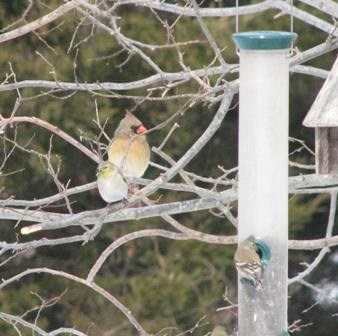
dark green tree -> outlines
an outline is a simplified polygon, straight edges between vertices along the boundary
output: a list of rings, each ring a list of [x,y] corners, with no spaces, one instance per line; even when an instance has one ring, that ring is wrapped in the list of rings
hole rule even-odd
[[[236,17],[221,11],[234,7],[236,1],[206,1],[196,10],[191,2],[76,1],[13,1],[0,2],[1,47],[0,122],[1,155],[0,162],[1,278],[8,279],[30,269],[47,267],[84,279],[105,248],[122,237],[127,238],[108,258],[95,278],[95,283],[123,303],[149,335],[176,335],[188,331],[197,336],[206,334],[217,324],[226,325],[229,331],[236,328],[236,307],[218,309],[236,302],[236,275],[233,263],[236,230],[237,126],[238,57],[231,36],[236,29]],[[80,330],[86,335],[137,335],[135,327],[103,293],[71,279],[46,273],[40,270],[1,288],[0,313],[0,331],[7,336],[17,335],[16,326],[24,335],[39,334],[39,328],[49,331],[64,327]],[[152,131],[147,135],[151,147],[155,147],[144,179],[153,180],[167,172],[196,142],[210,125],[224,96],[228,92],[234,94],[228,102],[230,108],[218,129],[206,143],[168,182],[175,184],[161,186],[149,195],[151,206],[144,201],[140,209],[120,203],[116,206],[125,211],[121,219],[104,220],[108,209],[95,188],[97,164],[93,158],[103,155],[110,138],[126,110],[132,111]],[[305,15],[294,19],[294,29],[299,35],[291,78],[290,135],[303,141],[290,140],[290,160],[303,165],[290,165],[290,176],[303,176],[310,190],[325,183],[313,174],[314,157],[306,147],[314,148],[314,131],[302,126],[302,122],[323,82],[323,69],[330,69],[338,43],[336,33],[329,13],[301,3],[296,6]],[[325,237],[330,199],[325,191],[290,195],[290,239],[311,239]],[[290,322],[299,319],[303,310],[316,301],[320,303],[302,320],[314,323],[315,327],[300,328],[299,335],[332,335],[336,301],[320,301],[309,286],[298,283],[290,287]],[[239,17],[240,31],[261,29],[290,30],[290,15],[275,18],[281,9],[273,6],[265,11],[258,6],[256,11]],[[335,250],[331,253],[309,278],[314,285],[334,282],[333,270]],[[304,269],[299,263],[310,263],[318,252],[304,249],[290,254],[290,277]],[[28,235],[21,235],[21,229],[38,223],[55,225],[55,230],[40,230]],[[156,216],[151,212],[165,204],[172,210],[175,203],[180,205],[169,219],[164,211]],[[162,236],[146,234],[141,238],[128,240],[129,235],[142,230],[161,230]],[[77,141],[75,146],[52,130],[53,125]],[[242,11],[249,5],[259,5],[262,1],[241,1]],[[60,195],[57,201],[35,202],[53,195]],[[82,144],[93,153],[91,159],[81,149]],[[60,228],[63,219],[57,215],[67,216],[69,223]],[[55,10],[58,18],[44,21]],[[37,119],[49,123],[46,128],[39,126]],[[176,239],[168,239],[167,231],[177,234]],[[331,187],[331,200],[336,194],[336,187]],[[323,52],[315,52],[316,45],[322,45]],[[309,14],[316,15],[315,26],[310,19]],[[83,192],[70,194],[76,186]],[[128,213],[141,220],[129,220]],[[27,24],[41,18],[33,27]],[[325,19],[327,26],[317,27]],[[302,184],[298,179],[293,190]],[[22,117],[30,118],[29,122],[22,122]],[[225,199],[217,200],[222,191]],[[150,182],[138,179],[140,185]],[[119,212],[113,207],[109,213]]]

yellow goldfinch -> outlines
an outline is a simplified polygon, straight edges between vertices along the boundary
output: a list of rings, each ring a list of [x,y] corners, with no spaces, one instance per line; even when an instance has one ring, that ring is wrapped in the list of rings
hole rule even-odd
[[[115,132],[112,140],[108,147],[108,160],[117,166],[125,177],[140,177],[143,175],[149,164],[150,156],[150,150],[148,142],[144,134],[147,130],[140,120],[135,117],[131,112],[127,111],[126,115],[120,122]]]
[[[104,161],[99,164],[97,171],[97,179],[98,189],[102,199],[108,203],[115,202],[122,200],[127,198],[128,188],[127,184],[124,179],[119,170],[115,165],[108,161]]]
[[[257,289],[261,289],[262,287],[261,276],[262,278],[262,265],[260,256],[258,253],[258,249],[255,243],[249,240],[246,240],[239,244],[237,249],[235,253],[234,259],[235,265],[237,269],[239,277],[250,283]]]
[[[216,326],[212,331],[210,336],[228,336],[228,335],[224,327],[222,326]]]

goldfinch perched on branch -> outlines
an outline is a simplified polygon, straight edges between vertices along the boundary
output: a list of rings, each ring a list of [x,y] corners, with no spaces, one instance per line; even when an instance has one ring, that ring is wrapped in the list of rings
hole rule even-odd
[[[259,250],[256,244],[252,240],[247,239],[238,245],[238,247],[235,253],[234,260],[239,276],[242,282],[243,283],[247,282],[254,286],[257,290],[262,288],[262,284],[261,280],[262,276],[262,265],[261,258],[259,254]]]
[[[98,189],[101,196],[107,203],[116,202],[127,198],[128,191],[128,187],[123,177],[119,171],[118,167],[117,167],[112,163],[108,161],[104,161],[99,164],[97,171],[97,179]]]

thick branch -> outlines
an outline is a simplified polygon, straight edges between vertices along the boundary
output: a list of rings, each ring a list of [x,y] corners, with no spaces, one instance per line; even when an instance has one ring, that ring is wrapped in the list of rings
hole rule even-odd
[[[186,80],[192,80],[196,75],[200,78],[223,74],[229,69],[222,66],[218,66],[201,69],[171,73],[156,74],[143,79],[131,82],[117,83],[113,82],[93,83],[83,83],[61,82],[42,80],[26,80],[13,83],[0,85],[0,92],[11,91],[24,88],[38,88],[62,91],[84,91],[88,92],[107,91],[125,91],[142,88],[146,88],[158,84],[166,85]],[[329,71],[309,66],[302,66],[297,64],[306,62],[312,59],[337,48],[338,46],[338,38],[330,42],[327,42],[296,55],[291,60],[290,65],[290,72],[299,73],[314,76],[326,79]],[[233,91],[237,91],[237,84],[235,81],[232,86]],[[230,69],[235,69],[239,66],[237,64],[229,65]]]
[[[1,312],[0,313],[0,318],[12,324],[19,324],[26,328],[32,329],[33,333],[37,333],[43,336],[55,336],[60,334],[64,334],[80,336],[87,336],[87,334],[72,328],[59,328],[55,330],[48,332],[46,332],[40,328],[35,324],[28,322],[22,318],[18,316],[13,315]]]
[[[267,0],[254,5],[240,6],[238,8],[234,7],[228,8],[201,8],[198,14],[202,17],[216,17],[235,16],[238,12],[238,15],[252,14],[256,13],[263,12],[269,9],[279,9],[288,14],[292,15],[297,18],[326,32],[329,34],[333,32],[333,36],[338,36],[338,32],[334,32],[334,26],[329,24],[313,15],[299,9],[294,6],[292,6],[284,1],[278,0]],[[194,8],[168,4],[156,1],[128,1],[121,0],[120,4],[128,4],[133,3],[136,5],[155,9],[179,15],[195,17],[198,16]]]
[[[40,18],[21,27],[15,29],[6,33],[0,34],[0,43],[17,38],[31,32],[36,30],[46,25],[64,15],[73,9],[78,6],[77,1],[73,0],[66,3],[60,6],[55,10],[48,14]]]
[[[327,40],[327,41],[314,47],[303,52],[297,54],[293,57],[291,58],[290,62],[290,66],[291,70],[294,65],[295,65],[304,63],[329,52],[338,48],[338,38],[334,38],[334,39]]]
[[[170,83],[178,81],[193,79],[193,76],[203,77],[223,74],[228,69],[221,66],[217,66],[189,71],[180,71],[182,72],[156,74],[146,78],[132,82],[118,83],[111,82],[97,83],[82,83],[60,82],[40,80],[27,80],[10,84],[0,85],[0,91],[7,91],[30,87],[60,90],[85,91],[100,91],[104,90],[121,91],[143,88],[157,84],[161,84],[166,85],[166,83]],[[235,68],[238,65],[231,65],[231,68]]]
[[[11,198],[3,200],[0,200],[0,206],[27,207],[36,207],[49,205],[58,201],[64,199],[65,196],[69,196],[84,192],[93,189],[97,187],[97,183],[96,181],[84,185],[78,186],[71,188],[69,188],[63,192],[59,192],[59,193],[51,196],[39,199],[31,200],[18,200]]]
[[[65,272],[47,268],[36,268],[34,269],[29,269],[14,276],[8,279],[2,281],[0,285],[0,289],[1,289],[15,282],[20,280],[28,275],[34,274],[38,274],[43,273],[62,277],[86,286],[92,289],[97,293],[103,296],[117,308],[121,311],[130,322],[140,334],[142,336],[150,336],[143,328],[135,318],[132,314],[130,310],[125,306],[115,297],[96,284],[94,283]]]
[[[131,241],[139,238],[146,237],[158,236],[176,240],[187,240],[189,239],[185,234],[173,232],[165,230],[155,229],[150,229],[146,230],[142,230],[133,232],[126,235],[116,240],[104,250],[100,256],[92,267],[87,277],[87,281],[92,282],[94,278],[99,271],[103,264],[107,259],[116,249],[125,244]]]
[[[320,78],[325,79],[328,77],[329,71],[317,68],[310,66],[309,66],[298,65],[291,67],[290,71],[296,73],[304,74],[314,76]]]
[[[338,244],[338,235],[337,235],[330,238],[326,238],[307,240],[289,240],[288,245],[290,250],[314,250],[321,249],[325,247],[330,247],[337,246]]]
[[[313,15],[299,9],[294,6],[292,6],[284,1],[276,1],[272,3],[274,8],[280,9],[281,10],[285,13],[287,13],[307,23],[333,36],[338,36],[338,32],[336,31],[334,26],[330,24],[325,21],[320,19]]]
[[[119,221],[137,220],[161,216],[162,215],[170,215],[194,212],[204,210],[208,210],[215,207],[221,207],[225,203],[232,202],[236,197],[233,190],[223,194],[223,201],[210,198],[197,199],[179,202],[175,202],[164,204],[154,205],[138,208],[126,208],[109,214],[109,208],[105,208],[91,211],[85,211],[78,214],[63,214],[40,211],[15,209],[4,208],[0,210],[0,217],[4,219],[21,220],[36,222],[43,222],[36,225],[36,230],[45,230],[58,229],[70,226],[92,225],[100,219],[101,224]]]
[[[62,138],[66,141],[71,144],[90,158],[94,161],[98,163],[99,159],[97,155],[91,151],[86,147],[72,137],[57,127],[41,119],[34,117],[26,117],[28,116],[4,118],[0,113],[0,128],[3,129],[8,125],[15,123],[26,122],[34,124],[44,128]]]
[[[35,222],[46,222],[46,228],[52,229],[72,225],[80,225],[76,222],[81,220],[82,224],[93,224],[98,216],[106,215],[104,223],[125,220],[141,219],[159,216],[163,211],[163,214],[174,214],[185,213],[193,211],[204,210],[230,203],[237,200],[237,192],[232,189],[219,193],[219,198],[203,198],[180,202],[176,202],[139,208],[125,209],[107,215],[107,208],[92,211],[88,211],[75,215],[24,209],[0,208],[0,218],[12,220],[21,220]],[[338,180],[338,176],[334,175],[324,175],[310,174],[301,176],[289,177],[289,190],[290,194],[316,193],[329,193],[333,191],[331,187],[337,188]]]
[[[191,7],[174,5],[156,1],[150,0],[119,0],[119,5],[132,4],[139,6],[146,7],[174,14],[185,16],[195,17],[197,12]],[[234,7],[230,7],[228,8],[199,8],[200,16],[205,17],[218,17],[235,16],[238,10]],[[271,0],[267,0],[262,2],[262,3],[244,6],[239,6],[238,11],[238,15],[254,14],[260,12],[264,11],[271,8]]]
[[[19,324],[26,328],[28,328],[32,330],[33,332],[43,336],[48,336],[49,334],[42,329],[37,326],[37,325],[24,320],[21,317],[5,313],[1,312],[0,313],[0,319],[2,319],[7,322],[13,324]]]
[[[298,0],[309,5],[317,9],[330,15],[334,17],[338,17],[338,4],[335,2],[331,0]]]

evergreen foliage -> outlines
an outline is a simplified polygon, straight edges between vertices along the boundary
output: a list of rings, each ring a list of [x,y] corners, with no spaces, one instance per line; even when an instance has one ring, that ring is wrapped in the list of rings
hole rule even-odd
[[[125,303],[148,331],[158,335],[173,335],[190,328],[203,316],[208,324],[196,329],[192,335],[204,335],[216,324],[228,325],[227,330],[233,330],[237,317],[230,311],[216,312],[216,308],[226,305],[222,296],[226,287],[232,300],[236,300],[236,275],[232,260],[235,247],[207,244],[195,241],[171,241],[160,238],[147,238],[133,241],[116,251],[108,260],[98,276],[98,283]],[[38,31],[44,42],[32,33],[1,45],[0,61],[1,77],[10,72],[10,63],[18,80],[35,79],[74,81],[73,63],[76,58],[76,74],[78,82],[120,82],[137,80],[150,75],[152,70],[134,55],[125,66],[119,66],[126,58],[125,51],[115,57],[109,57],[120,50],[114,38],[100,29],[88,24],[80,28],[74,40],[76,47],[68,51],[75,30],[82,17],[74,11]],[[90,335],[135,335],[135,331],[118,311],[95,293],[69,281],[48,275],[30,276],[1,292],[0,311],[21,315],[41,302],[35,293],[47,300],[64,293],[57,304],[42,310],[37,324],[47,330],[62,326],[74,326]],[[24,101],[17,114],[39,117],[55,125],[76,138],[85,137],[93,138],[100,132],[94,123],[96,99],[101,122],[108,118],[107,132],[110,137],[125,110],[134,108],[136,103],[130,99],[116,99],[98,94],[62,92]],[[1,277],[6,278],[19,270],[48,265],[80,276],[86,274],[98,256],[111,241],[124,234],[140,228],[167,227],[161,219],[106,225],[96,239],[84,245],[78,244],[37,249],[23,254],[1,268]],[[17,133],[18,143],[36,151],[47,153],[52,142],[52,161],[55,169],[60,164],[60,180],[74,186],[95,180],[96,164],[62,140],[33,125],[23,124],[10,130],[12,137]],[[13,195],[18,199],[34,199],[54,194],[57,189],[42,160],[36,155],[19,150],[8,161],[7,171],[24,170],[7,177],[1,177],[1,187],[5,187],[3,198]],[[220,129],[212,140],[188,168],[208,176],[219,173],[218,164],[228,169],[237,165],[237,112],[235,108],[228,116]],[[290,202],[290,238],[317,237],[327,220],[327,198],[320,196],[294,197]],[[291,102],[290,135],[306,140],[313,149],[313,131],[302,127],[301,123],[323,81],[295,74],[291,78]],[[216,107],[196,103],[179,121],[180,127],[164,149],[176,160],[201,133],[211,119]],[[147,43],[163,45],[167,42],[165,31],[159,21],[145,9],[134,7],[125,7],[120,13],[122,30],[128,37]],[[202,67],[212,62],[214,56],[195,19],[184,17],[175,26],[173,33],[177,41],[198,40],[202,42],[182,47],[185,63],[193,69]],[[176,216],[186,226],[213,234],[236,234],[230,222],[211,216],[208,211]],[[136,113],[146,124],[153,127],[184,106],[184,100],[172,100],[165,102],[144,102],[137,106]],[[211,32],[221,47],[226,47],[224,54],[229,63],[237,62],[231,35],[234,30],[234,18],[216,18],[205,20]],[[288,17],[272,20],[271,12],[258,15],[241,17],[241,30],[272,29],[289,30]],[[0,8],[0,26],[4,27],[20,18],[26,6],[26,1],[1,1]],[[164,71],[180,71],[175,49],[163,49],[147,51]],[[95,190],[70,198],[76,211],[95,209],[104,205]],[[307,48],[316,41],[325,39],[323,34],[296,21],[294,30],[300,33],[298,48]],[[25,19],[29,22],[57,7],[62,1],[50,0],[47,7],[37,0]],[[18,94],[14,92],[1,92],[0,113],[9,117]],[[322,308],[311,319],[317,324],[323,324],[322,336],[333,335],[322,321],[328,313]],[[295,320],[304,306],[309,305],[309,301],[304,299],[302,303],[293,299],[290,320]],[[299,269],[298,262],[307,258],[303,252],[292,254],[290,274]],[[150,134],[150,143],[155,146],[161,143],[169,128]],[[15,238],[4,220],[0,227],[0,234],[3,239]],[[322,68],[328,68],[334,57],[333,53],[313,63]],[[0,320],[1,335],[11,336],[16,334],[12,327]],[[42,89],[21,89],[23,98],[37,95]],[[314,160],[307,153],[297,153],[297,160],[308,164]],[[176,15],[158,13],[159,17],[170,24],[176,20]],[[171,89],[178,94],[192,92],[193,82],[179,89]],[[166,200],[175,200],[175,193],[158,192]],[[150,168],[146,173],[147,177],[155,177],[156,171]],[[58,237],[61,232],[48,232],[48,237]],[[28,318],[33,321],[37,311],[28,313]],[[311,330],[304,329],[299,335],[311,335]],[[140,94],[142,90],[134,90],[123,94]],[[289,171],[293,176],[299,172],[295,167]],[[215,2],[209,1],[204,6],[214,6]],[[22,335],[32,335],[27,328]],[[296,144],[290,142],[290,149],[296,148]],[[294,289],[298,297],[304,293]],[[153,153],[153,160],[161,162]]]

